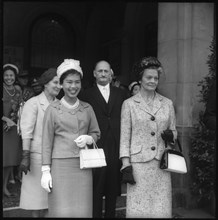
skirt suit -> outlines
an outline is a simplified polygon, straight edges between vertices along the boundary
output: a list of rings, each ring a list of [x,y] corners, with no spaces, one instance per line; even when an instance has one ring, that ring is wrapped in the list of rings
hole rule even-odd
[[[46,191],[41,187],[41,178],[42,174],[41,170],[42,162],[42,156],[41,152],[42,144],[41,145],[42,137],[42,129],[44,114],[49,104],[49,103],[43,91],[42,93],[37,96],[30,98],[25,104],[23,108],[20,124],[21,130],[22,139],[27,139],[25,138],[31,139],[30,154],[30,172],[22,175],[22,180],[20,200],[20,208],[28,210],[39,210],[48,208],[48,195]]]
[[[129,157],[133,170],[133,174],[136,184],[134,185],[127,184],[127,197],[126,218],[172,218],[172,196],[171,177],[170,172],[164,171],[159,168],[159,165],[161,157],[165,148],[164,142],[161,137],[161,132],[167,128],[173,130],[175,139],[177,134],[175,126],[175,115],[172,101],[157,93],[156,92],[152,109],[145,103],[139,91],[139,93],[123,102],[121,120],[120,158],[125,157]]]
[[[91,106],[87,103],[79,101],[79,106],[74,109],[70,109],[63,105],[62,101],[57,101],[49,106],[45,114],[43,130],[42,146],[43,158],[43,165],[50,165],[51,169],[52,185],[51,193],[48,193],[48,217],[65,217],[92,218],[92,197],[93,192],[92,177],[92,169],[80,169],[79,154],[80,150],[74,141],[77,137],[83,134],[91,135],[96,142],[100,137],[100,132],[94,112]]]

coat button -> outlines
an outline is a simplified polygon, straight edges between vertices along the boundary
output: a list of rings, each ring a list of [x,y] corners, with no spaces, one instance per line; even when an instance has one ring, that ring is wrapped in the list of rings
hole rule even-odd
[[[152,115],[151,120],[154,121],[155,119],[154,115],[153,117]]]
[[[152,131],[151,134],[153,137],[155,134],[155,132]]]
[[[152,146],[151,149],[152,150],[154,151],[156,149],[155,146]]]

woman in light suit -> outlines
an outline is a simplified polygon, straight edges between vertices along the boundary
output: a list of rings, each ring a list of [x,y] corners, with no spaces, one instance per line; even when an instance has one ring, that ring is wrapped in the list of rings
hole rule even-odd
[[[64,93],[63,97],[50,105],[45,113],[43,124],[42,149],[42,172],[41,185],[48,193],[48,217],[92,218],[92,203],[93,199],[92,190],[92,169],[80,169],[80,149],[84,148],[100,138],[100,131],[94,111],[91,105],[78,99],[77,96],[81,89],[81,80],[83,76],[83,73],[78,60],[70,59],[66,59],[58,66],[57,71]]]
[[[165,148],[164,140],[165,140],[173,144],[174,140],[177,136],[176,127],[176,122],[173,104],[171,100],[159,94],[155,91],[158,84],[159,78],[163,71],[161,64],[155,57],[144,57],[134,65],[134,71],[137,75],[141,86],[140,92],[125,101],[122,106],[121,121],[120,157],[122,161],[122,166],[121,171],[123,174],[123,182],[127,183],[127,197],[126,218],[171,218],[172,210],[171,177],[169,172],[164,171],[159,168],[159,163]]]
[[[23,148],[22,159],[20,166],[20,171],[25,173],[22,178],[22,182],[20,200],[20,208],[28,210],[32,210],[32,217],[44,217],[47,211],[48,207],[47,193],[43,190],[40,183],[41,177],[42,152],[41,147],[42,149],[42,128],[44,115],[45,111],[51,102],[52,103],[54,101],[60,90],[59,78],[57,77],[57,73],[55,68],[50,68],[42,74],[39,80],[40,85],[44,86],[44,91],[37,96],[30,98],[25,104],[22,111],[20,124],[21,130]]]

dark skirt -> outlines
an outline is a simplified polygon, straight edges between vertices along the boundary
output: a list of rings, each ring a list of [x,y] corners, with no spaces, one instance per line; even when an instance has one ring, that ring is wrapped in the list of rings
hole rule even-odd
[[[79,158],[65,158],[63,159],[52,159],[51,173],[52,179],[52,191],[48,195],[48,208],[49,210],[48,217],[75,217],[92,218],[92,200],[93,195],[92,182],[92,169],[85,169],[81,170],[79,164],[80,166]]]
[[[3,131],[3,167],[14,166],[15,166],[19,165],[21,160],[22,148],[21,139],[19,135],[17,133],[17,128],[16,126],[12,126],[8,132]]]

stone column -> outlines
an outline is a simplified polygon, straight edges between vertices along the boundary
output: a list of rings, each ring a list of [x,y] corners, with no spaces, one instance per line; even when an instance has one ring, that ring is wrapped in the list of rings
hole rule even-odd
[[[180,140],[184,150],[183,151],[188,160],[189,169],[191,165],[189,160],[190,136],[193,125],[197,122],[199,111],[203,109],[203,105],[199,103],[198,97],[199,93],[198,82],[203,79],[204,76],[208,74],[207,58],[210,53],[209,47],[213,36],[214,26],[214,3],[159,3],[158,12],[158,59],[162,62],[165,72],[165,80],[160,85],[160,92],[167,97],[173,100],[175,108],[177,121],[177,128]],[[190,178],[189,174],[182,175],[176,174],[173,177],[174,206],[190,207],[193,203],[190,192]]]

